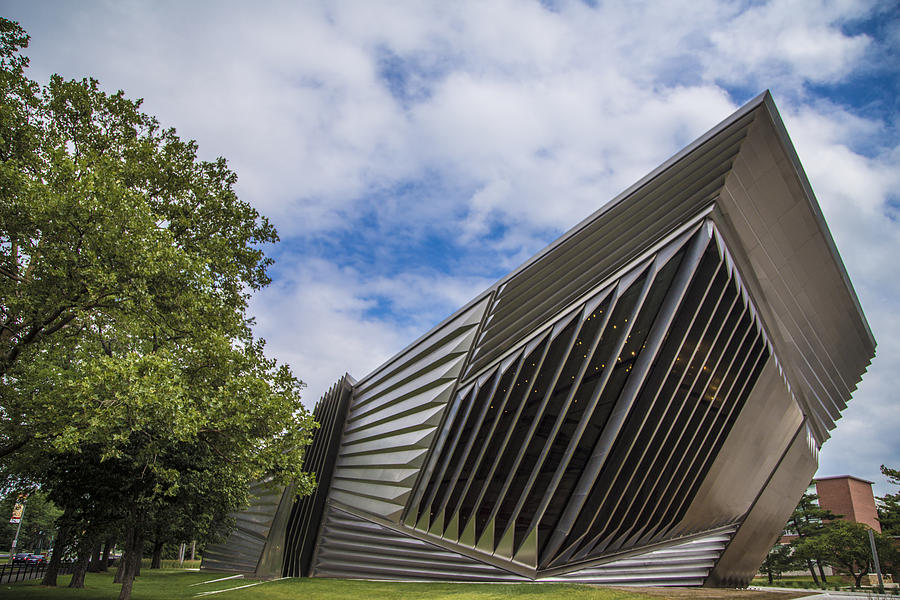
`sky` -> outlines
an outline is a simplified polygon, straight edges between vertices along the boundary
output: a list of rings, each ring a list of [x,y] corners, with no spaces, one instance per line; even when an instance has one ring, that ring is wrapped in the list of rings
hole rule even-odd
[[[29,77],[44,84],[54,72],[68,78],[95,77],[105,89],[144,99],[143,109],[198,143],[202,158],[226,157],[239,176],[238,193],[276,224],[282,242],[265,249],[275,259],[272,285],[254,296],[249,309],[271,355],[286,363],[306,382],[305,401],[309,407],[345,371],[359,379],[764,89],[770,89],[806,171],[878,343],[877,355],[820,456],[819,476],[850,474],[874,481],[876,494],[898,491],[879,472],[880,463],[900,469],[900,199],[900,3],[863,0],[676,1],[381,1],[277,2],[81,0],[0,0],[0,15],[16,20],[31,34]]]

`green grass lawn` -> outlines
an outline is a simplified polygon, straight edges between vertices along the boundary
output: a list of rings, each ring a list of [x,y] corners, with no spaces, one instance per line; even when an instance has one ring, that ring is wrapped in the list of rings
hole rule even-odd
[[[786,576],[782,578],[775,578],[771,585],[774,587],[780,587],[813,589],[823,587],[821,583],[817,586],[810,575],[804,575],[800,576]],[[831,575],[827,577],[827,582],[824,586],[827,589],[832,590],[837,588],[841,589],[854,586],[855,582],[853,577],[846,575]],[[758,576],[753,579],[751,585],[758,586],[769,586],[768,579],[766,576]]]
[[[144,570],[135,583],[132,596],[135,600],[160,600],[198,598],[209,598],[217,600],[364,600],[390,599],[395,600],[467,600],[510,599],[524,600],[539,599],[583,600],[642,600],[648,598],[639,594],[580,585],[560,584],[512,584],[401,583],[319,579],[291,579],[259,583],[254,580],[234,579],[206,584],[200,583],[221,578],[226,575],[162,569],[157,571]],[[87,573],[85,590],[66,589],[70,576],[60,576],[58,588],[43,588],[38,581],[0,585],[0,599],[57,599],[108,600],[117,598],[120,586],[112,582],[113,573],[104,574]],[[256,583],[260,585],[240,589],[236,588]],[[220,590],[234,590],[211,594],[205,593]]]

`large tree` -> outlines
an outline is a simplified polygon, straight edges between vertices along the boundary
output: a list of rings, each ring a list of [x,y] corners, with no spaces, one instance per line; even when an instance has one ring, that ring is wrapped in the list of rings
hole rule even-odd
[[[274,227],[233,191],[237,179],[224,160],[199,161],[195,142],[182,141],[172,129],[164,129],[121,92],[107,95],[93,79],[67,81],[55,75],[43,88],[27,78],[22,50],[29,38],[16,23],[0,18],[0,455],[5,471],[16,471],[40,486],[65,512],[70,537],[85,551],[116,522],[127,532],[128,567],[122,575],[122,598],[128,597],[144,539],[154,531],[153,519],[177,510],[187,529],[208,531],[214,518],[246,502],[249,481],[263,477],[296,482],[301,493],[313,484],[301,471],[302,453],[315,423],[300,402],[301,384],[286,367],[266,358],[262,341],[253,337],[246,311],[249,294],[269,283],[264,245],[278,241]]]
[[[796,553],[797,558],[804,561],[817,587],[819,583],[815,568],[817,566],[823,584],[827,583],[822,561],[820,556],[815,553],[817,547],[808,545],[800,546],[805,539],[815,537],[821,533],[828,522],[841,517],[827,510],[821,508],[818,504],[818,495],[808,492],[804,492],[787,523],[784,530],[797,536]]]
[[[855,580],[855,588],[861,586],[863,576],[874,570],[870,541],[868,536],[869,528],[864,524],[842,520],[831,521],[817,536],[805,538],[797,547],[800,552],[824,557],[827,563],[852,575]],[[897,551],[891,537],[875,532],[874,537],[877,550],[882,567],[895,564]]]

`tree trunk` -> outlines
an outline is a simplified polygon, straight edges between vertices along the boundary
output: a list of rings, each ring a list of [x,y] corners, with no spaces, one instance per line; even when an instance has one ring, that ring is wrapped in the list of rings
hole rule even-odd
[[[121,600],[130,600],[131,595],[133,587],[134,576],[133,574],[130,576],[125,578],[125,579],[122,583],[122,587],[118,599]]]
[[[191,546],[191,553],[190,558],[191,562],[196,560],[195,555],[196,557],[196,540],[193,540]]]
[[[84,588],[84,583],[85,575],[87,571],[93,545],[89,539],[81,539],[79,545],[77,558],[70,583],[68,588]]]
[[[119,600],[130,600],[133,587],[134,579],[139,573],[139,569],[143,554],[143,541],[141,533],[135,526],[129,527],[129,541],[127,544],[125,555],[122,561],[122,573],[121,582],[122,586],[119,596]]]
[[[114,579],[114,583],[123,583],[125,574],[128,569],[128,563],[132,558],[132,549],[135,531],[133,525],[129,525],[126,529],[126,537],[122,555],[119,561],[118,567]]]
[[[100,572],[107,572],[110,558],[111,550],[114,543],[113,538],[109,538],[105,541],[100,564]]]
[[[57,584],[57,578],[62,559],[68,543],[68,527],[62,525],[59,530],[55,543],[54,549],[49,563],[44,575],[41,585],[55,587]]]
[[[90,555],[90,562],[88,568],[89,572],[101,572],[102,550],[102,540],[98,538],[93,544]]]
[[[770,586],[773,585],[773,572],[771,569],[767,569],[768,582]]]
[[[807,563],[808,569],[812,577],[815,586],[820,587],[819,581],[812,562],[811,560],[807,559]]]
[[[161,569],[161,558],[163,547],[164,545],[162,541],[155,541],[153,546],[153,550],[150,568],[153,569]]]
[[[134,575],[135,577],[140,576],[141,572],[144,549],[144,542],[143,537],[138,531],[135,536]]]
[[[122,574],[120,582],[122,585],[119,596],[119,600],[129,600],[132,592],[135,573],[135,548],[133,542],[127,546],[120,564],[120,570]]]
[[[122,580],[124,572],[125,557],[123,553],[123,556],[119,559],[114,578],[113,583],[122,583]]]
[[[823,566],[820,560],[817,557],[816,561],[821,579],[823,587],[827,585],[827,581]]]

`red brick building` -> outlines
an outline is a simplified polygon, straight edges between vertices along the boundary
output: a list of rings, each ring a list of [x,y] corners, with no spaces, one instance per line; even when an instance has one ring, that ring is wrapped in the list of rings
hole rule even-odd
[[[877,518],[877,512],[872,489],[873,482],[848,475],[825,477],[815,479],[816,490],[819,506],[830,511],[846,520],[866,524],[877,532],[881,532],[880,524]]]

